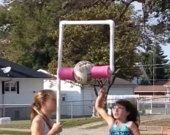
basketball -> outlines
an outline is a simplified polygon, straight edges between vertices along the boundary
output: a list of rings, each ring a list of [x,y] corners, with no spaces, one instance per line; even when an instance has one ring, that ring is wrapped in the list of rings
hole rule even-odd
[[[88,61],[81,61],[77,63],[74,68],[74,77],[77,83],[84,84],[86,84],[89,80],[90,82],[90,74],[91,68],[95,65]]]

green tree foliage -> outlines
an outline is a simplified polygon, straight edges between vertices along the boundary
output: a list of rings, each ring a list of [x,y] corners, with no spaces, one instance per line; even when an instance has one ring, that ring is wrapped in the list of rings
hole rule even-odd
[[[152,83],[153,82],[159,81],[161,80],[168,79],[168,67],[167,62],[169,61],[165,58],[167,57],[164,53],[160,45],[156,45],[152,50],[148,50],[148,52],[146,53],[141,54],[142,61],[144,65],[146,72]],[[146,80],[143,80],[143,81],[146,85],[148,82],[146,84]]]
[[[10,41],[10,45],[6,51],[6,55],[5,58],[7,58],[13,61],[36,69],[41,67],[42,68],[47,68],[48,63],[53,59],[53,56],[56,56],[56,44],[55,46],[56,38],[56,30],[58,11],[60,8],[59,3],[60,1],[54,2],[56,1],[45,1],[41,2],[35,1],[25,0],[21,2],[17,1],[13,2],[7,9],[6,12],[8,15],[8,20],[10,23],[10,31],[9,35]]]
[[[160,46],[158,44],[155,48],[155,63],[159,66],[156,66],[155,73],[155,78],[156,80],[163,79],[167,79],[166,73],[165,70],[166,65],[164,64],[167,64],[168,60],[165,58],[168,56],[164,55],[164,53]]]
[[[122,16],[121,20],[115,19],[120,16],[121,11],[124,6],[123,4],[110,4],[104,5],[100,3],[87,7],[70,9],[66,8],[62,8],[63,6],[62,1],[56,0],[44,0],[40,1],[30,0],[24,0],[20,1],[16,1],[9,5],[6,9],[7,21],[9,25],[8,39],[10,40],[10,43],[5,51],[5,55],[4,57],[15,62],[31,67],[35,69],[41,68],[48,69],[55,74],[57,54],[58,26],[59,21],[64,19],[69,20],[79,20],[86,19],[84,20],[97,19],[111,19],[115,20],[116,25],[115,36],[115,54],[116,68],[120,68],[119,76],[121,77],[130,78],[132,74],[133,70],[133,66],[136,60],[136,55],[137,55],[135,51],[139,41],[139,30],[131,20],[132,11],[130,7],[124,16]],[[76,63],[81,60],[88,60],[97,64],[108,64],[109,54],[108,56],[109,48],[108,42],[109,40],[109,28],[106,26],[67,26],[65,29],[65,41],[64,54],[64,66],[72,66]],[[2,23],[1,26],[8,24],[6,23]]]
[[[168,63],[168,64],[165,68],[166,78],[169,79],[170,79],[170,63]]]

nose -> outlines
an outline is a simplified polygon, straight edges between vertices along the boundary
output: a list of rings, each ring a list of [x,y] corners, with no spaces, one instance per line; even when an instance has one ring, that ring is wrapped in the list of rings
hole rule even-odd
[[[113,110],[116,112],[118,112],[119,108],[118,107],[114,107]]]

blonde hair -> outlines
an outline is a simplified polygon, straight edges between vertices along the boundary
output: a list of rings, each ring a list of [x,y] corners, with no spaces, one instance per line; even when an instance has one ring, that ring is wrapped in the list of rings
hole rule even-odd
[[[30,117],[31,119],[31,123],[35,117],[40,114],[41,114],[41,110],[42,106],[43,103],[47,101],[46,100],[50,98],[50,97],[55,95],[55,92],[54,91],[45,89],[46,90],[41,90],[35,94],[33,104],[32,102],[31,111]]]

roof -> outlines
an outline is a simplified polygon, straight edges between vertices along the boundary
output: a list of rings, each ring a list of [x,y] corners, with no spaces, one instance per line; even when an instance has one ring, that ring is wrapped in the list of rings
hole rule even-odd
[[[142,92],[145,93],[149,92],[147,93],[152,92],[167,92],[167,88],[168,86],[170,91],[170,80],[165,80],[167,81],[160,81],[155,83],[155,85],[139,85],[135,88],[134,92],[136,93],[140,92],[141,94]]]
[[[30,68],[26,67],[22,65],[17,64],[13,62],[9,61],[5,59],[0,58],[0,77],[5,77],[20,78],[51,78],[53,77],[49,75],[41,72],[39,72]],[[5,68],[6,67],[11,67],[11,71],[8,74],[3,72],[1,69],[1,68]]]
[[[127,80],[120,78],[116,78],[114,84],[121,85],[135,85],[135,84]]]
[[[138,92],[142,93],[146,93],[149,92],[147,93],[152,92],[167,92],[167,88],[162,85],[140,85],[136,87],[134,91],[136,93],[140,93]]]

